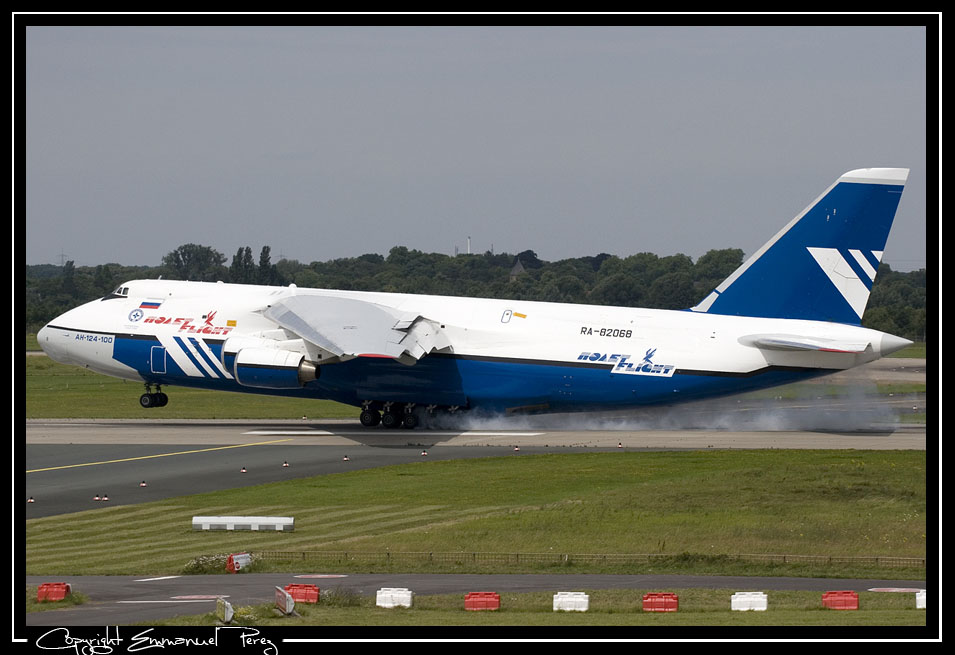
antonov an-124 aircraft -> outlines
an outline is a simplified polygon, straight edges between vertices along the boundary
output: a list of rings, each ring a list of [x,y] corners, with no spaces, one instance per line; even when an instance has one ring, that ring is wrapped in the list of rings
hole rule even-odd
[[[362,425],[414,428],[430,416],[483,408],[500,414],[618,409],[695,400],[795,382],[865,364],[905,347],[910,341],[860,325],[909,169],[873,168],[846,172],[697,305],[681,311],[504,300],[161,280],[133,280],[120,285],[114,292],[64,313],[39,330],[39,345],[54,360],[145,384],[142,407],[163,407],[169,399],[161,388],[175,385],[231,391],[333,400],[359,408]]]

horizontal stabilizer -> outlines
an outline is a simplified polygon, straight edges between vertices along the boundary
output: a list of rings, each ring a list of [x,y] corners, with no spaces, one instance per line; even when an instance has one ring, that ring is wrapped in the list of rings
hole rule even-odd
[[[871,345],[867,342],[849,342],[792,335],[776,334],[768,335],[749,335],[738,338],[741,344],[763,349],[786,351],[811,351],[841,353],[864,353]]]

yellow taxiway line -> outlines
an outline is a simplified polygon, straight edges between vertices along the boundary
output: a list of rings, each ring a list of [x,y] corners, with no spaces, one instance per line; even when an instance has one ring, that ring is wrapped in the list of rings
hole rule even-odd
[[[291,439],[282,439],[278,440],[216,447],[194,450],[133,457],[121,459],[66,465],[39,469],[27,470],[26,473],[32,473],[63,469],[133,461],[163,457],[190,454],[220,450],[252,446],[269,445],[284,442],[291,441]]]

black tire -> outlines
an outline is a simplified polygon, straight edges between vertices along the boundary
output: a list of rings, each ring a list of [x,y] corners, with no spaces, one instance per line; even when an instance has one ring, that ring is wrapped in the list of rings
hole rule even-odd
[[[418,415],[412,412],[409,412],[404,414],[402,422],[402,427],[408,429],[413,429],[419,426],[420,422],[420,419]]]
[[[392,429],[400,427],[402,424],[401,415],[393,412],[387,412],[382,415],[381,424],[386,428]]]
[[[376,427],[381,421],[381,414],[375,410],[363,410],[360,414],[360,422],[365,427]]]
[[[141,407],[146,408],[151,408],[157,406],[157,400],[153,394],[145,393],[140,396],[140,403]]]

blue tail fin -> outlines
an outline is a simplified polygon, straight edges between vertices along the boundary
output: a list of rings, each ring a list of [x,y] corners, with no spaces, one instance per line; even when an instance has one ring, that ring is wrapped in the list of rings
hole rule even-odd
[[[716,314],[831,321],[858,325],[861,321],[909,170],[894,167],[848,171],[808,207],[746,261],[692,311]]]

